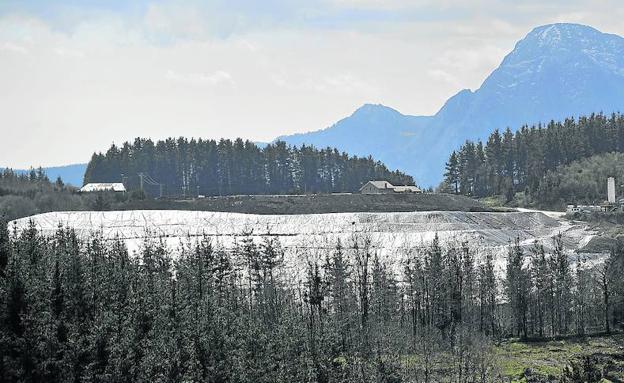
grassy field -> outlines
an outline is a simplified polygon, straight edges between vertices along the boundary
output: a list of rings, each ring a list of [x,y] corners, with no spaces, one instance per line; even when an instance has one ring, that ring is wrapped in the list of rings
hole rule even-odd
[[[583,357],[589,357],[596,369],[600,371],[605,378],[604,382],[624,382],[624,335],[619,334],[610,336],[589,337],[581,339],[572,339],[525,343],[516,341],[509,341],[502,343],[496,347],[495,351],[501,374],[513,382],[541,382],[558,381],[562,373],[563,369],[575,362],[582,366],[584,362]]]

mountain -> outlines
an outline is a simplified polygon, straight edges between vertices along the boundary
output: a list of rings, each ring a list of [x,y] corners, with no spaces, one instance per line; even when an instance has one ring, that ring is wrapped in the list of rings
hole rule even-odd
[[[44,168],[44,170],[50,179],[53,181],[59,176],[66,184],[70,184],[78,187],[82,186],[83,182],[84,175],[86,170],[87,164],[75,164],[71,165],[62,166],[54,167],[50,167]]]
[[[414,143],[419,142],[427,132],[426,127],[430,124],[432,117],[404,115],[394,109],[381,105],[366,104],[358,109],[350,116],[341,120],[330,128],[314,132],[279,137],[278,139],[293,145],[309,144],[319,147],[336,147],[349,153],[364,156],[371,155],[385,164],[390,160],[389,168],[405,169],[408,173],[420,175],[425,174],[427,166],[413,160]],[[417,177],[416,182],[422,186],[422,177]]]
[[[53,182],[60,176],[64,183],[79,187],[83,185],[83,180],[87,165],[88,164],[72,164],[74,165],[69,165],[54,167],[50,167],[42,168],[50,180]],[[12,169],[18,173],[27,173],[31,170],[19,169]]]
[[[529,125],[599,112],[610,113],[624,110],[624,37],[603,33],[591,27],[577,24],[552,24],[535,28],[526,37],[519,41],[498,67],[490,74],[476,91],[464,90],[451,97],[434,116],[410,116],[381,105],[365,105],[350,116],[323,130],[277,138],[291,144],[313,144],[317,146],[332,146],[356,155],[371,155],[393,168],[397,168],[412,175],[421,186],[435,185],[441,181],[445,162],[451,152],[466,140],[485,139],[495,128],[516,130],[525,124]]]

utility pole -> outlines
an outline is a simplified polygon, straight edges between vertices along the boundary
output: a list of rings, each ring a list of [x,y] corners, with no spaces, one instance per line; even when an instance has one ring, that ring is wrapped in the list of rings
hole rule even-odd
[[[126,184],[127,186],[126,178],[122,172],[121,174],[121,182],[124,187],[124,189],[125,189],[123,193],[125,194],[127,191]]]
[[[142,193],[144,190],[144,177],[143,173],[139,173],[138,176],[139,174],[140,182],[140,189]]]

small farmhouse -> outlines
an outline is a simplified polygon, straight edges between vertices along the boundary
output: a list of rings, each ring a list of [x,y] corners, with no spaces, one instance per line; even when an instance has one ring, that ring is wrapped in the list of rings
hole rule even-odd
[[[126,189],[123,183],[88,183],[81,188],[79,192],[101,192],[105,191],[122,192],[126,192]]]
[[[402,193],[422,193],[421,189],[415,186],[401,186],[393,185],[386,181],[369,181],[358,190],[363,194],[379,194]]]

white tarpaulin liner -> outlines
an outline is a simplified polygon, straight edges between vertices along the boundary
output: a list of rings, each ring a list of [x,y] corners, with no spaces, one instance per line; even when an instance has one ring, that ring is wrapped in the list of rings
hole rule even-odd
[[[286,253],[286,261],[292,266],[300,265],[302,254],[323,257],[327,249],[334,248],[339,238],[345,247],[349,247],[355,238],[370,238],[373,249],[380,257],[400,267],[400,262],[411,249],[429,245],[437,232],[443,246],[469,240],[471,247],[481,252],[490,251],[495,255],[499,271],[503,266],[506,247],[518,237],[524,246],[529,247],[536,241],[542,242],[548,249],[552,248],[554,236],[562,232],[566,250],[571,253],[586,244],[594,234],[582,225],[561,219],[555,215],[532,211],[499,213],[487,212],[456,212],[450,211],[375,213],[343,213],[296,215],[260,215],[233,213],[196,211],[145,210],[141,211],[75,212],[56,212],[37,215],[15,221],[18,230],[24,229],[31,219],[44,235],[53,235],[60,225],[74,228],[81,237],[100,230],[107,239],[118,237],[125,241],[131,252],[138,251],[146,237],[162,239],[174,254],[182,241],[195,237],[206,235],[212,238],[216,244],[231,248],[246,233],[251,233],[253,238],[259,242],[266,236],[278,237]]]

